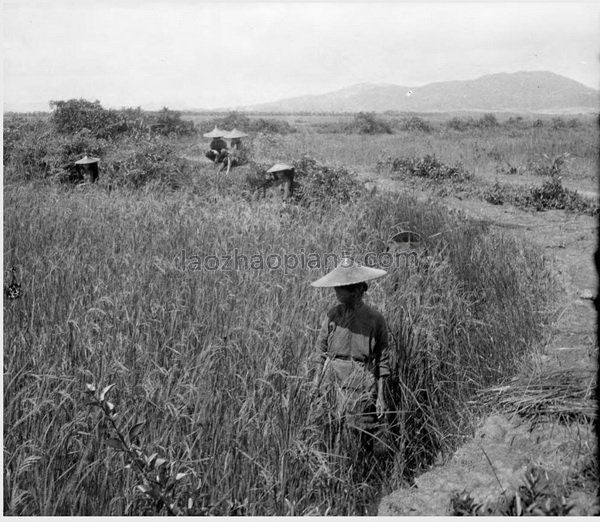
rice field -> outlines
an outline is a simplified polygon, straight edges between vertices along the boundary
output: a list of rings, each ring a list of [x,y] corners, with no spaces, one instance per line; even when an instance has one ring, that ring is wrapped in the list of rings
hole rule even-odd
[[[102,184],[72,188],[37,179],[4,181],[4,281],[16,265],[23,291],[20,299],[4,300],[4,514],[33,516],[182,514],[199,515],[358,515],[371,514],[379,496],[403,484],[427,465],[452,451],[471,430],[478,411],[468,405],[478,391],[502,380],[544,339],[544,327],[552,318],[556,285],[540,250],[438,206],[436,202],[420,203],[408,196],[368,194],[342,205],[323,201],[286,204],[270,199],[256,201],[242,195],[243,178],[228,183],[217,177],[213,168],[195,162],[189,183],[176,190],[108,188]],[[365,299],[386,316],[392,345],[392,374],[387,391],[389,407],[386,456],[364,461],[355,458],[351,442],[337,455],[323,438],[318,412],[327,411],[328,404],[313,394],[308,362],[324,312],[335,302],[334,294],[308,285],[333,266],[219,270],[197,269],[181,260],[208,260],[208,256],[309,254],[386,252],[393,234],[402,228],[417,230],[427,239],[428,260],[411,267],[391,268],[388,276],[372,284]],[[318,159],[359,169],[373,167],[381,153],[435,150],[448,161],[469,151],[468,165],[481,166],[468,139],[458,146],[452,139],[396,136],[366,137],[301,132],[277,137],[275,155],[293,158],[307,152]],[[183,154],[198,153],[198,142],[187,138],[176,145]],[[515,140],[503,139],[505,154],[526,153]],[[592,163],[584,143],[579,160]],[[543,150],[563,150],[559,141]],[[113,384],[102,398],[98,393]]]

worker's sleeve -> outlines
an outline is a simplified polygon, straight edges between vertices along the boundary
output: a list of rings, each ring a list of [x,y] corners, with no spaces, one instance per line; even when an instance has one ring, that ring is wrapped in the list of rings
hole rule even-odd
[[[387,325],[384,319],[382,318],[378,325],[376,336],[376,352],[378,355],[378,377],[381,378],[388,377],[390,374],[389,350],[388,333]]]

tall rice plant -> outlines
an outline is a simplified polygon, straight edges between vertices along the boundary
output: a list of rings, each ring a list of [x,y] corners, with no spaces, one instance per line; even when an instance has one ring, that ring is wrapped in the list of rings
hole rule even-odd
[[[199,514],[294,515],[313,514],[368,514],[382,489],[393,487],[442,450],[450,450],[467,425],[460,415],[475,389],[513,371],[515,362],[540,337],[549,283],[536,251],[515,240],[497,235],[432,205],[420,205],[409,198],[370,197],[337,206],[304,206],[243,200],[236,188],[200,172],[193,185],[175,193],[111,191],[96,187],[74,190],[18,184],[5,186],[5,275],[14,264],[20,268],[23,297],[4,303],[4,513],[8,515],[104,515],[145,514],[149,508],[123,453],[105,443],[110,434],[101,414],[87,405],[86,384],[115,385],[110,394],[119,427],[126,431],[143,421],[144,427],[135,440],[148,451],[193,472],[180,485],[193,493]],[[316,418],[308,365],[323,314],[334,301],[333,293],[314,289],[308,284],[331,268],[199,270],[181,264],[183,251],[188,262],[213,254],[326,253],[385,251],[398,228],[414,227],[425,236],[431,260],[421,266],[390,270],[390,275],[370,288],[367,299],[385,313],[392,341],[393,376],[389,383],[389,435],[382,438],[393,451],[369,466],[333,453]],[[350,441],[344,455],[354,453]]]

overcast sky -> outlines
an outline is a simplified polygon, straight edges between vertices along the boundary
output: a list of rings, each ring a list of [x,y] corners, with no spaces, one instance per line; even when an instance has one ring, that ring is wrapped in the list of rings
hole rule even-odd
[[[527,70],[549,70],[596,88],[600,87],[600,3],[545,3],[369,2],[273,2],[269,3],[177,0],[3,0],[3,110],[49,110],[48,101],[75,98],[97,99],[106,107],[140,106],[151,110],[166,106],[173,109],[229,107],[265,102],[306,94],[321,94],[358,83],[391,83],[411,87],[437,81],[472,79],[491,73]]]

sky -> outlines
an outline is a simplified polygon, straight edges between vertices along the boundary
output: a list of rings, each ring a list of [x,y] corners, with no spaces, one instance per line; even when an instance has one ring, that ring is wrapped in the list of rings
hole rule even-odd
[[[474,79],[489,73],[544,70],[563,75],[594,88],[600,88],[600,3],[566,2],[473,3],[445,2],[253,2],[173,0],[4,0],[2,9],[3,41],[3,106],[5,111],[49,110],[49,101],[81,98],[100,101],[105,108],[136,107],[152,110],[166,106],[173,110],[227,108],[269,102],[289,97],[330,92],[359,83],[384,83],[415,87],[438,81]]]

